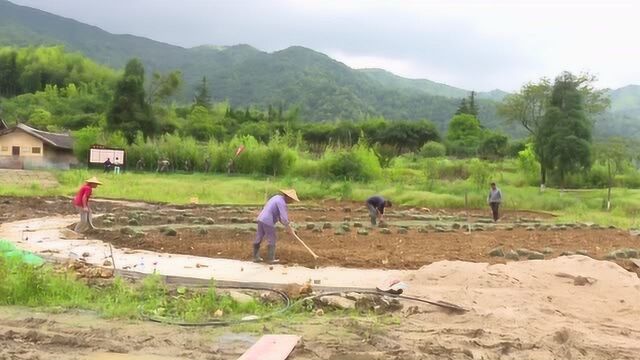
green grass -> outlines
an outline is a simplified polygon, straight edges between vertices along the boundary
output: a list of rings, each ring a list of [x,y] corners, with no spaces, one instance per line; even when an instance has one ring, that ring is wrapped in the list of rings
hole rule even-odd
[[[59,273],[49,266],[36,267],[22,263],[19,259],[6,258],[0,252],[0,305],[17,305],[44,308],[85,309],[96,311],[104,317],[138,319],[145,315],[190,322],[195,322],[210,319],[217,310],[223,311],[223,320],[232,320],[248,315],[263,315],[277,310],[279,305],[267,305],[256,302],[238,303],[228,295],[219,293],[214,285],[204,289],[195,289],[179,288],[175,290],[169,290],[159,276],[148,276],[139,284],[130,284],[118,278],[105,287],[91,287],[76,279],[72,273],[63,272]]]
[[[372,194],[382,194],[400,205],[436,208],[465,208],[465,192],[469,208],[484,208],[487,189],[479,188],[468,180],[428,180],[417,170],[404,171],[400,177],[395,170],[385,169],[385,179],[368,183],[350,182],[329,182],[303,178],[288,177],[278,178],[200,174],[164,174],[146,173],[104,174],[99,171],[73,170],[54,173],[60,183],[58,187],[46,188],[38,186],[9,185],[0,187],[0,195],[33,196],[73,195],[84,179],[97,175],[105,184],[94,191],[94,197],[98,197],[184,204],[195,198],[202,204],[259,204],[264,202],[266,197],[281,188],[295,187],[302,200],[317,200],[330,198],[362,201]],[[498,179],[505,198],[503,208],[507,210],[532,210],[553,212],[559,215],[558,222],[576,221],[591,222],[628,228],[640,226],[636,216],[640,213],[640,190],[613,188],[612,211],[603,211],[606,189],[596,189],[564,192],[556,189],[548,189],[542,194],[536,186],[519,186],[520,181],[511,164],[506,163],[499,172],[493,174],[489,179]]]

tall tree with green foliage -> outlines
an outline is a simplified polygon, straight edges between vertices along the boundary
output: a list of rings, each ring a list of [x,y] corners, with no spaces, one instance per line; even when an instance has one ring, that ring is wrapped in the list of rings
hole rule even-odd
[[[203,107],[210,110],[212,104],[211,101],[211,97],[208,86],[206,77],[204,75],[200,84],[196,88],[196,92],[194,100],[194,106],[198,106]]]
[[[124,135],[130,144],[134,141],[138,130],[146,137],[156,135],[158,127],[157,122],[153,116],[150,105],[146,101],[144,85],[144,78],[145,74],[143,64],[137,59],[132,59],[126,65],[124,74],[117,83],[111,107],[107,115],[107,128],[111,131],[121,131]]]
[[[460,114],[453,117],[449,125],[446,139],[447,143],[448,152],[453,155],[460,156],[471,156],[476,155],[479,146],[483,138],[484,132],[478,120],[475,116],[468,114]]]
[[[146,101],[150,104],[159,103],[165,101],[175,94],[179,90],[183,83],[182,74],[178,69],[167,74],[163,74],[156,72],[153,73],[146,93],[147,97]]]
[[[541,149],[544,153],[544,167],[558,173],[561,186],[564,186],[566,175],[579,170],[589,168],[591,163],[592,123],[585,112],[585,101],[583,93],[580,91],[581,79],[568,72],[564,72],[555,79],[548,108],[542,121],[540,135],[535,143],[537,149]]]

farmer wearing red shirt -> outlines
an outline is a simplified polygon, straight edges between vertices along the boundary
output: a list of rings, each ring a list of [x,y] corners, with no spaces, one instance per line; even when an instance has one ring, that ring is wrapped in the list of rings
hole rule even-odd
[[[75,226],[75,231],[80,233],[86,230],[86,227],[92,228],[93,226],[91,222],[91,211],[89,207],[89,200],[93,189],[102,184],[96,177],[93,177],[87,180],[86,180],[84,185],[80,188],[73,201],[74,205],[80,214],[80,222]]]

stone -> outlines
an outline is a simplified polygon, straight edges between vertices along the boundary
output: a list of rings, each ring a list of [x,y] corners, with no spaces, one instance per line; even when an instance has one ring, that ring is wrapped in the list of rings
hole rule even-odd
[[[428,233],[428,229],[425,227],[420,227],[417,229],[418,233]]]
[[[554,251],[553,249],[549,247],[544,247],[546,248],[543,248],[541,252],[546,255],[552,254]]]
[[[208,234],[208,230],[207,229],[203,227],[199,227],[198,229],[197,227],[196,233],[199,235],[204,235]]]
[[[146,233],[140,230],[138,230],[134,232],[133,236],[137,237],[139,237],[137,238],[146,236]]]
[[[203,223],[202,219],[198,218],[196,218],[192,220],[192,224],[198,225],[199,224],[203,224]]]
[[[436,226],[434,230],[439,233],[443,233],[447,231],[445,228],[438,226]],[[481,231],[483,230],[478,230]]]
[[[513,250],[510,250],[506,252],[504,257],[509,260],[519,261],[519,256],[517,252]]]
[[[351,208],[347,207],[343,208],[343,210],[345,213],[349,213],[351,212]]]
[[[638,250],[636,249],[625,249],[626,254],[628,258],[638,258]]]
[[[175,229],[171,228],[168,228],[164,231],[164,235],[169,236],[175,236],[177,235],[177,231]]]
[[[399,228],[397,231],[398,234],[407,234],[408,232],[409,231],[405,228]]]
[[[340,229],[336,229],[334,232],[334,235],[344,235],[346,233],[343,229],[339,228]]]
[[[150,217],[152,218],[151,219],[155,221],[159,221],[163,218],[159,215],[154,215]]]
[[[504,257],[505,255],[504,251],[503,251],[502,247],[497,247],[489,251],[488,255],[494,257]]]
[[[311,231],[314,233],[322,233],[322,229],[318,227],[315,228]]]
[[[328,222],[325,222],[323,225],[323,229],[330,229],[332,228],[332,224]]]
[[[531,260],[544,260],[545,257],[543,253],[533,251],[528,255],[528,259]]]
[[[321,222],[325,222],[327,221],[327,217],[325,216],[321,216],[318,220]]]
[[[251,296],[238,291],[229,290],[228,294],[233,300],[239,304],[248,304],[254,302],[254,298]]]
[[[112,266],[112,262],[110,260],[106,260],[103,262],[103,266],[110,267]]]
[[[204,221],[205,223],[210,225],[215,224],[215,220],[212,218],[209,217],[204,219],[206,220]]]
[[[528,226],[524,229],[527,231],[534,231],[535,229],[536,228],[532,226]]]
[[[462,226],[461,224],[456,222],[457,223],[453,223],[451,226],[452,229],[456,229],[456,230],[461,228]]]
[[[347,222],[351,221],[351,217],[349,216],[345,216],[343,219],[343,221]]]
[[[589,256],[589,252],[586,250],[578,250],[577,249],[576,254],[585,256]]]
[[[127,226],[120,228],[120,233],[124,235],[134,235],[135,231],[131,228]]]
[[[614,252],[611,252],[606,255],[605,254],[605,259],[608,260],[615,260],[617,258],[616,253],[616,251],[612,251]]]
[[[358,236],[359,235],[365,235],[365,236],[369,234],[368,230],[367,230],[363,228],[362,228],[357,231]]]
[[[577,254],[571,251],[564,251],[559,255],[562,256],[569,256]]]
[[[313,230],[315,228],[315,224],[313,223],[307,223],[306,225],[306,229],[309,230]]]
[[[355,309],[356,301],[345,298],[340,296],[331,295],[329,296],[325,296],[320,298],[322,304],[333,307],[339,309]]]
[[[388,224],[386,222],[382,221],[377,225],[381,228],[388,228]]]
[[[82,254],[82,258],[83,257],[85,258],[90,256],[90,253],[89,252],[85,252]]]
[[[130,220],[129,219],[128,217],[120,216],[122,217],[118,217],[118,222],[121,223],[126,223]]]
[[[103,223],[103,225],[107,227],[111,227],[113,224],[113,222],[109,220],[104,220]]]
[[[387,228],[381,228],[379,231],[380,234],[392,234],[391,230]]]
[[[315,315],[318,316],[323,316],[325,313],[323,309],[318,309],[315,311]]]
[[[363,226],[364,225],[360,222],[354,222],[353,225],[354,228],[362,228]]]
[[[532,252],[531,250],[524,248],[519,248],[521,249],[517,249],[516,251],[519,256],[529,256]]]
[[[514,226],[506,226],[504,229],[507,231],[512,231],[514,230]]]

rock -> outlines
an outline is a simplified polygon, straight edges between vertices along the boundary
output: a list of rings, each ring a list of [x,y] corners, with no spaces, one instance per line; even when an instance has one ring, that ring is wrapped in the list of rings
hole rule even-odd
[[[152,214],[151,219],[155,221],[159,221],[163,219],[162,218],[160,215],[153,215]]]
[[[571,251],[564,251],[559,255],[562,256],[569,256],[577,254]]]
[[[381,228],[388,228],[388,224],[385,222],[383,221],[381,222],[377,225]]]
[[[122,216],[118,218],[118,222],[123,224],[128,222],[130,218]]]
[[[321,216],[318,220],[321,222],[325,222],[327,221],[327,217],[325,216]]]
[[[315,224],[313,223],[307,223],[306,225],[306,229],[309,230],[313,230],[315,228]]]
[[[120,228],[120,233],[124,235],[134,235],[135,231],[131,228],[127,226]]]
[[[354,222],[353,225],[354,228],[362,228],[363,226],[364,225],[360,222]]]
[[[554,251],[553,249],[549,247],[544,247],[546,248],[543,248],[541,252],[546,255],[552,254]]]
[[[112,262],[110,260],[106,260],[103,262],[103,266],[110,267],[112,266]]]
[[[369,234],[369,233],[366,229],[362,228],[357,231],[358,236],[359,235],[365,235],[365,236]]]
[[[589,256],[589,252],[586,250],[578,250],[577,249],[576,254],[585,256]]]
[[[323,316],[325,313],[323,309],[318,309],[315,311],[315,315],[318,316]]]
[[[519,256],[517,252],[513,250],[510,250],[506,252],[504,257],[509,260],[519,261]]]
[[[146,236],[146,233],[140,230],[136,230],[133,235],[133,236],[138,237],[142,237]]]
[[[246,304],[254,302],[254,298],[252,296],[245,294],[241,292],[230,290],[228,294],[234,301],[240,304]]]
[[[176,223],[177,219],[175,216],[171,216],[167,217],[167,223]]]
[[[134,218],[130,218],[128,221],[128,225],[133,226],[139,226],[140,224],[138,220]]]
[[[205,223],[210,225],[215,224],[215,220],[212,218],[209,217],[204,219],[206,220],[204,221]]]
[[[311,231],[314,233],[321,233],[323,232],[321,228],[316,227],[317,228],[315,228]]]
[[[325,222],[323,225],[323,229],[330,229],[332,228],[332,224],[328,222]]]
[[[447,231],[445,228],[438,226],[436,226],[434,230],[439,233],[443,233]],[[478,231],[482,231],[484,230],[480,230]]]
[[[315,220],[311,217],[307,216],[306,218],[305,216],[305,221],[308,222],[312,222]]]
[[[343,208],[343,210],[345,213],[349,213],[351,212],[351,208],[347,207]]]
[[[397,228],[397,233],[400,234],[407,234],[408,232],[409,231],[405,228],[399,228],[398,230]]]
[[[355,309],[356,301],[352,300],[339,296],[332,295],[330,296],[325,296],[320,298],[322,304],[333,307],[339,309]]]
[[[531,260],[544,260],[545,257],[543,253],[533,251],[528,255],[528,259]]]
[[[527,231],[534,231],[535,229],[535,227],[533,226],[528,226],[524,229]]]
[[[89,252],[85,252],[82,254],[82,258],[83,257],[85,258],[90,256],[90,253]]]
[[[379,231],[380,234],[390,234],[392,233],[390,229],[386,228],[381,228]]]
[[[493,223],[493,219],[483,218],[481,218],[476,220],[477,223],[488,224]]]
[[[615,260],[617,258],[616,253],[616,251],[613,251],[611,252],[606,255],[605,254],[605,259],[608,260]]]
[[[171,228],[168,228],[164,231],[164,235],[169,236],[175,236],[177,235],[177,231],[175,229]]]
[[[504,257],[505,255],[503,250],[502,247],[497,247],[489,251],[488,255],[494,257]]]
[[[347,216],[346,215],[343,219],[343,221],[347,222],[351,221],[351,217]]]
[[[109,220],[104,220],[103,222],[103,226],[110,227],[113,225],[113,222]]]
[[[196,233],[199,235],[204,235],[208,234],[208,230],[207,229],[203,227],[199,227],[198,229],[197,227]]]
[[[428,229],[425,227],[420,227],[417,229],[418,233],[428,233]]]
[[[521,248],[516,250],[517,254],[520,256],[528,257],[532,252],[532,251],[525,248]]]
[[[461,224],[456,222],[457,223],[453,223],[451,226],[451,228],[456,230],[461,228],[462,226]]]
[[[192,220],[192,224],[199,225],[197,224],[202,224],[204,223],[202,219],[200,218],[196,218]]]
[[[346,233],[343,229],[339,228],[334,231],[334,235],[344,235]]]
[[[637,249],[625,249],[626,254],[628,258],[638,258],[639,253]]]

